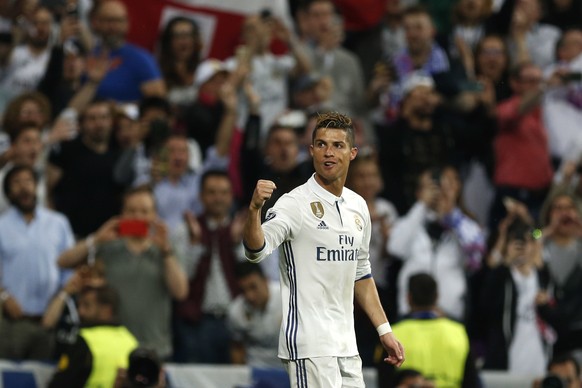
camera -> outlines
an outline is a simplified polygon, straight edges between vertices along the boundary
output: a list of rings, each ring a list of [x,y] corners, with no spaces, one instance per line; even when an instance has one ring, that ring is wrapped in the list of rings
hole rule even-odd
[[[556,375],[550,374],[543,378],[543,379],[540,386],[542,388],[566,388],[568,387],[568,383],[561,378],[562,377]]]
[[[140,387],[144,388],[149,387],[156,387],[159,382],[161,367],[161,363],[155,351],[146,348],[140,347],[131,352],[129,359],[129,364],[127,372],[128,383],[128,387],[135,388]]]

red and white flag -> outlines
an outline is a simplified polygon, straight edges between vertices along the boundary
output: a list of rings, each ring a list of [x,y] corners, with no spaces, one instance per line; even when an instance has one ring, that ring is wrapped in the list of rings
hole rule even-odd
[[[241,42],[240,34],[243,21],[247,15],[258,13],[267,9],[274,15],[282,19],[287,25],[291,26],[291,19],[287,0],[130,0],[123,0],[128,8],[130,21],[129,41],[154,52],[158,41],[158,37],[168,21],[175,16],[182,16],[193,19],[199,26],[204,46],[203,57],[225,59],[233,55],[235,49]]]

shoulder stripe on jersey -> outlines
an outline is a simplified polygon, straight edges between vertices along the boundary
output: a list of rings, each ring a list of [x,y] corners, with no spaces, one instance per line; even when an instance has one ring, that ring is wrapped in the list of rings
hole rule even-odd
[[[287,318],[286,337],[286,342],[289,354],[291,360],[295,360],[297,357],[297,343],[296,343],[298,319],[297,310],[297,287],[295,261],[291,244],[289,241],[283,243],[284,252],[287,268],[287,275],[289,279],[290,288],[289,309]]]

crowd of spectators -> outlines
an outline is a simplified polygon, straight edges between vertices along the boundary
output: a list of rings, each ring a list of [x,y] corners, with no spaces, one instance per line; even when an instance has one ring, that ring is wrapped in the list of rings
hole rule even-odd
[[[181,14],[161,24],[155,51],[128,42],[129,23],[136,23],[123,0],[0,1],[0,289],[0,359],[57,359],[77,336],[81,323],[78,302],[85,289],[106,284],[120,295],[116,323],[126,326],[142,347],[155,349],[163,361],[230,364],[275,365],[279,320],[278,253],[258,265],[242,264],[241,235],[246,209],[257,179],[272,179],[278,187],[265,209],[313,174],[309,153],[312,124],[319,113],[336,110],[354,117],[359,154],[353,164],[346,184],[366,199],[373,224],[370,258],[379,294],[393,323],[413,314],[407,292],[408,280],[420,273],[430,273],[437,289],[430,313],[456,320],[468,333],[471,366],[542,378],[552,356],[569,354],[582,361],[582,133],[578,127],[582,121],[582,2],[578,0],[380,0],[376,1],[288,0],[284,16],[268,8],[245,15],[235,49],[225,58],[206,57],[200,23]],[[377,336],[356,308],[356,328],[363,365],[373,366]]]

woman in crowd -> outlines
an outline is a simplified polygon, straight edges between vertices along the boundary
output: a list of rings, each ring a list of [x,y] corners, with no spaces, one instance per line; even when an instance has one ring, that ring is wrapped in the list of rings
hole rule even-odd
[[[168,99],[171,104],[177,106],[187,105],[195,100],[196,94],[196,89],[194,85],[194,74],[201,59],[201,51],[202,45],[198,25],[192,20],[185,17],[179,16],[170,20],[166,26],[160,38],[159,62],[162,73],[168,89]]]

